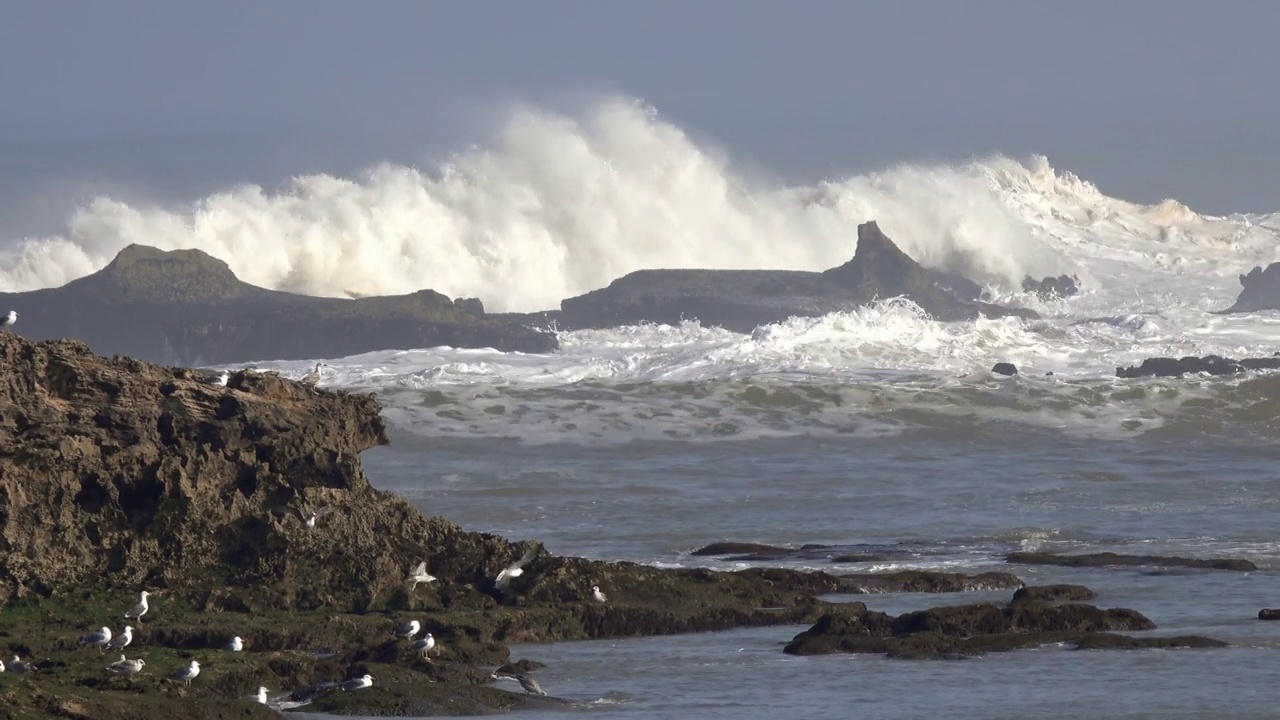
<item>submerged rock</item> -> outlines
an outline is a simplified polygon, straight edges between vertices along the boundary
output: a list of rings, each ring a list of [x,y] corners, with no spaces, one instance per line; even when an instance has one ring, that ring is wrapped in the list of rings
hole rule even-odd
[[[1173,567],[1241,571],[1254,571],[1258,568],[1254,563],[1246,559],[1224,558],[1205,559],[1147,555],[1127,555],[1107,552],[1072,555],[1065,555],[1043,552],[1014,552],[1005,557],[1008,563],[1040,565],[1055,565],[1069,567],[1142,566]]]
[[[1089,588],[1082,585],[1056,584],[1044,586],[1029,586],[1018,589],[1013,596],[1010,604],[1016,604],[1024,602],[1047,602],[1051,603],[1070,602],[1087,602],[1096,598],[1096,593]]]
[[[554,335],[484,316],[478,301],[464,300],[461,304],[427,289],[407,295],[350,299],[313,297],[259,288],[239,280],[226,263],[198,250],[162,251],[148,246],[129,245],[101,270],[60,287],[0,295],[0,307],[16,309],[21,315],[21,334],[32,339],[77,338],[102,355],[122,354],[162,363],[187,366],[237,363],[264,360],[339,357],[379,350],[440,346],[491,347],[504,351],[549,352],[559,347]]]
[[[561,330],[597,328],[646,323],[678,324],[695,318],[705,326],[715,326],[747,334],[759,326],[799,317],[815,317],[833,312],[853,310],[879,300],[905,296],[934,318],[944,321],[1006,316],[1037,317],[1033,311],[974,301],[952,290],[953,283],[916,263],[888,239],[873,221],[859,225],[857,250],[851,261],[823,272],[763,270],[640,270],[613,281],[609,286],[563,301],[556,320]]]
[[[1003,362],[998,362],[991,369],[992,374],[1007,376],[1014,376],[1018,375],[1018,369],[1013,363]]]
[[[1258,614],[1258,619],[1263,620],[1280,620],[1280,609],[1268,608],[1261,609]]]
[[[1078,586],[1054,586],[1043,588],[1023,588],[1021,599],[1006,606],[989,603],[939,607],[895,616],[868,610],[864,603],[852,603],[824,615],[810,628],[796,635],[783,652],[796,655],[816,655],[840,652],[885,654],[891,657],[922,659],[956,658],[1035,647],[1051,643],[1071,642],[1088,649],[1154,647],[1222,647],[1226,643],[1202,637],[1156,638],[1133,638],[1112,633],[1155,630],[1155,623],[1136,611],[1122,608],[1104,609],[1076,602],[1057,604],[1027,598],[1034,596],[1053,599],[1093,594]]]
[[[1046,277],[1039,280],[1035,280],[1029,276],[1022,281],[1022,290],[1029,292],[1033,292],[1047,298],[1066,298],[1076,295],[1079,291],[1077,278],[1065,274],[1055,277]]]
[[[1280,357],[1233,359],[1211,355],[1202,357],[1189,356],[1180,358],[1169,358],[1163,357],[1146,359],[1139,365],[1116,369],[1116,376],[1122,378],[1157,377],[1182,377],[1189,374],[1202,374],[1214,376],[1237,374],[1253,370],[1268,370],[1280,368]]]

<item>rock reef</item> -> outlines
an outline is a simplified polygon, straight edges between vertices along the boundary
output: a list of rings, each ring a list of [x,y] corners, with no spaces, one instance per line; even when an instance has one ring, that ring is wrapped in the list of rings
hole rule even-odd
[[[1280,369],[1280,357],[1234,359],[1213,355],[1200,357],[1190,356],[1178,358],[1159,357],[1145,359],[1139,366],[1117,367],[1116,376],[1120,378],[1165,377],[1181,378],[1187,375],[1195,375],[1199,374],[1213,376],[1233,375],[1250,371]]]
[[[1220,312],[1221,314],[1251,312],[1280,309],[1280,262],[1269,264],[1265,269],[1255,266],[1249,273],[1238,276],[1242,289],[1233,306]]]
[[[198,250],[165,251],[132,244],[100,271],[58,287],[19,293],[0,293],[0,308],[18,310],[21,320],[14,330],[33,340],[71,338],[83,340],[99,355],[121,354],[155,362],[187,366],[347,356],[377,350],[418,348],[445,345],[457,347],[492,347],[502,351],[549,352],[559,347],[554,335],[482,315],[483,307],[473,300],[456,301],[428,289],[407,295],[351,299],[314,297],[265,289],[240,281],[225,263]]]

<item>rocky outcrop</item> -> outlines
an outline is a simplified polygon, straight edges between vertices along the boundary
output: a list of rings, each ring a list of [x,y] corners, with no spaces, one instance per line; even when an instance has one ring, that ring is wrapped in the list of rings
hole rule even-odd
[[[1249,273],[1238,276],[1242,289],[1232,307],[1220,312],[1225,314],[1280,309],[1280,262],[1269,264],[1265,269],[1255,266]]]
[[[1214,376],[1230,375],[1259,370],[1270,370],[1280,368],[1280,357],[1233,359],[1212,355],[1201,357],[1190,356],[1179,358],[1162,357],[1145,359],[1139,366],[1117,367],[1116,376],[1120,378],[1165,377],[1180,377],[1199,374]]]
[[[556,321],[561,330],[608,327],[644,323],[676,324],[695,319],[704,324],[747,334],[758,326],[798,317],[813,317],[839,311],[847,311],[881,300],[905,296],[935,318],[944,321],[1013,315],[1034,318],[1033,312],[965,299],[953,289],[954,280],[925,269],[896,247],[872,221],[859,226],[857,251],[851,261],[824,272],[761,270],[644,270],[621,277],[605,288],[562,301]]]
[[[864,603],[851,603],[823,616],[813,626],[795,636],[783,651],[792,655],[812,655],[836,653],[870,653],[902,658],[927,659],[962,657],[1041,646],[1049,643],[1072,642],[1081,648],[1188,647],[1220,647],[1226,644],[1209,638],[1191,637],[1134,638],[1110,633],[1152,630],[1157,626],[1139,612],[1123,608],[1103,609],[1077,602],[1057,604],[1029,598],[1038,596],[1055,599],[1091,594],[1078,591],[1066,592],[1059,588],[1040,592],[1033,588],[1024,588],[1012,603],[1006,606],[989,603],[939,607],[892,616],[867,609]]]
[[[1271,621],[1276,620],[1280,620],[1280,609],[1272,608],[1264,608],[1258,612],[1258,619]]]
[[[1052,565],[1072,567],[1145,566],[1226,570],[1247,572],[1256,571],[1257,567],[1252,561],[1236,558],[1214,558],[1208,559],[1147,555],[1128,555],[1109,552],[1070,555],[1042,552],[1014,552],[1005,557],[1008,563],[1038,565]]]
[[[1056,277],[1051,276],[1036,280],[1028,276],[1022,281],[1022,289],[1027,292],[1033,292],[1044,298],[1065,298],[1073,296],[1079,292],[1078,281],[1075,277],[1063,274]]]
[[[507,351],[550,352],[558,347],[554,335],[485,316],[476,302],[457,303],[429,289],[408,295],[350,299],[313,297],[263,289],[240,281],[225,263],[197,250],[164,251],[134,244],[124,249],[103,270],[56,288],[0,295],[0,308],[17,310],[20,320],[12,330],[34,340],[70,338],[82,340],[101,355],[121,354],[161,363],[187,366],[272,360],[338,357],[378,350],[440,346],[489,347]]]

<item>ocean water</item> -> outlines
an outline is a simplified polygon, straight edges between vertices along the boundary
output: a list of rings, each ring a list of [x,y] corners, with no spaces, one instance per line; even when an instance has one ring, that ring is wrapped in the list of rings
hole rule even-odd
[[[1208,217],[1172,200],[1148,206],[1113,198],[1043,159],[986,158],[959,166],[904,166],[804,187],[775,187],[751,179],[643,106],[616,100],[579,119],[523,110],[489,147],[464,151],[438,169],[382,165],[357,178],[303,177],[278,190],[245,185],[179,206],[138,206],[103,196],[75,210],[60,233],[0,244],[0,290],[52,286],[99,268],[128,242],[207,249],[257,284],[324,295],[405,292],[429,286],[456,296],[480,296],[491,309],[536,310],[645,267],[754,267],[824,269],[853,255],[857,224],[872,219],[919,261],[981,279],[993,299],[1037,310],[1043,318],[936,323],[909,302],[891,299],[860,311],[784,322],[742,336],[690,323],[565,333],[554,355],[411,348],[326,360],[326,386],[378,393],[392,428],[393,444],[364,454],[371,481],[465,527],[543,541],[551,552],[670,566],[745,567],[687,553],[714,540],[836,544],[889,557],[875,564],[796,563],[828,571],[1011,569],[1030,583],[1073,582],[1094,588],[1100,605],[1141,610],[1167,633],[1201,633],[1233,643],[1226,649],[1109,652],[1050,647],[956,662],[907,662],[867,656],[787,657],[780,649],[802,626],[700,635],[516,647],[515,655],[548,663],[536,676],[554,700],[516,715],[535,717],[736,718],[1273,718],[1279,625],[1256,620],[1258,609],[1279,604],[1280,376],[1116,380],[1114,369],[1156,355],[1268,356],[1277,350],[1278,314],[1212,315],[1234,302],[1240,272],[1280,259],[1280,214]],[[1031,549],[1250,558],[1259,572],[1021,567],[1004,563],[1007,552]],[[1002,598],[1003,594],[848,596],[887,612]],[[1017,291],[1022,275],[1077,274],[1083,291],[1069,300],[1043,300]],[[313,363],[264,360],[247,365],[301,376]],[[1014,361],[1023,373],[1006,379],[988,371],[996,361]]]

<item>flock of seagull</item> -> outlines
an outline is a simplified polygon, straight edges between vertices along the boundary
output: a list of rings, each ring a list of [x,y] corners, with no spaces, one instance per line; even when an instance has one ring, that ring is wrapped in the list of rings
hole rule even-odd
[[[308,704],[315,699],[335,690],[347,692],[372,687],[374,680],[370,673],[360,677],[338,682],[327,682],[305,687],[273,698],[266,686],[260,687],[250,698],[279,710],[289,709]],[[108,626],[80,636],[76,644],[98,648],[102,653],[126,650],[134,641],[132,625],[128,625],[116,636]],[[438,646],[431,632],[416,638],[422,627],[418,620],[411,620],[393,629],[392,634],[396,639],[413,641],[407,649],[429,661],[430,653]],[[523,575],[526,566],[536,558],[537,552],[532,548],[496,575],[494,585],[499,591],[506,591],[513,580]],[[505,665],[489,675],[496,680],[512,680],[518,682],[526,693],[543,696],[547,694],[531,676],[509,665]],[[131,676],[142,672],[147,663],[141,658],[130,659],[123,653],[105,669],[113,674]],[[310,512],[295,506],[291,508],[307,530],[314,530],[318,519],[336,510],[334,506],[325,506]],[[189,664],[169,674],[168,679],[188,687],[200,673],[200,661],[192,659]],[[150,608],[148,590],[141,590],[136,602],[123,616],[125,620],[140,623]],[[418,585],[434,583],[438,579],[428,572],[426,560],[410,570],[406,579],[412,592]],[[0,672],[23,674],[38,672],[38,667],[14,654],[7,664],[0,660]],[[300,380],[313,389],[321,378],[322,363],[318,364]],[[244,647],[243,638],[235,636],[220,648],[227,652],[242,652]],[[17,321],[17,311],[10,310],[0,321],[0,329],[7,331]],[[598,585],[591,585],[591,598],[598,603],[607,603],[607,598]],[[230,372],[224,371],[209,382],[217,386],[226,387],[230,379]]]

